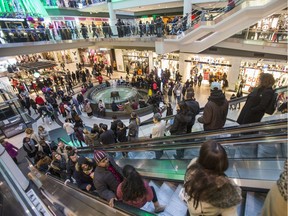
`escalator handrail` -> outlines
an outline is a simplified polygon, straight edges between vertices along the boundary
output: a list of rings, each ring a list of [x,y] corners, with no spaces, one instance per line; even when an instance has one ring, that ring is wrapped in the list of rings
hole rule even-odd
[[[131,146],[127,148],[116,147],[118,148],[109,147],[95,148],[99,150],[99,149],[104,150],[108,152],[121,152],[142,151],[149,151],[168,150],[187,149],[196,148],[200,148],[202,144],[202,142],[206,140],[206,139],[202,140],[201,140],[193,142],[189,141],[190,142],[172,143],[166,143],[162,145],[140,146],[137,145],[132,147],[133,146]],[[275,143],[276,141],[281,142],[286,142],[287,140],[287,134],[282,133],[276,136],[264,135],[266,136],[260,135],[259,137],[251,136],[247,137],[229,138],[225,138],[217,139],[216,141],[222,145],[225,146],[231,146],[244,145],[248,143],[250,145],[266,144]],[[77,152],[79,153],[77,154],[91,153],[95,150],[91,150]]]
[[[87,192],[80,189],[74,184],[73,183],[69,183],[65,185],[63,181],[55,176],[48,174],[49,178],[58,183],[66,186],[76,191],[100,202],[108,206],[109,206],[108,202],[100,197],[95,195],[92,193]],[[129,214],[133,213],[136,215],[140,215],[141,212],[148,216],[154,216],[155,214],[148,212],[144,210],[140,209],[134,207],[121,202],[122,201],[115,201],[114,204],[114,208]],[[136,212],[138,213],[135,213]]]
[[[47,172],[46,176],[51,179],[55,182],[57,182],[57,183],[70,188],[80,193],[106,205],[109,206],[108,202],[100,197],[95,195],[95,194],[84,191],[78,188],[75,184],[71,183],[65,184],[63,180],[55,176],[48,173]],[[115,201],[114,204],[114,208],[124,212],[130,215],[142,215],[139,213],[145,213],[143,214],[149,216],[153,216],[156,214],[151,213],[141,209],[139,209],[121,202],[119,201]],[[30,158],[26,157],[28,164],[33,166],[33,164]],[[37,171],[43,175],[46,175],[42,173],[39,170]]]
[[[154,139],[139,140],[135,142],[128,142],[118,143],[107,145],[105,145],[105,147],[118,147],[136,145],[142,146],[146,144],[146,145],[150,145],[154,143],[162,143],[168,141],[172,139],[175,141],[191,139],[201,138],[205,133],[205,137],[213,136],[221,134],[226,134],[241,133],[257,131],[261,131],[261,128],[268,130],[272,130],[270,129],[273,128],[277,127],[277,124],[281,126],[278,127],[287,128],[287,120],[285,119],[282,119],[278,120],[273,120],[268,122],[252,123],[252,124],[236,126],[232,127],[224,128],[220,130],[208,131],[203,131],[187,134],[170,136],[166,137],[152,138]],[[79,151],[91,150],[91,147],[85,147],[81,148],[78,148],[78,152]]]
[[[246,101],[248,96],[243,96],[241,97],[229,100],[228,101],[229,104],[235,104],[240,103]],[[287,88],[288,86],[284,86],[276,88],[275,87],[275,92],[278,93],[282,92],[287,91]],[[148,119],[150,120],[147,120],[141,123],[140,126],[146,125],[149,124],[153,124],[153,120],[152,119]],[[175,115],[171,115],[169,116],[167,116],[160,119],[162,120],[167,120],[175,117]],[[204,107],[201,107],[200,110],[201,113],[204,109]],[[227,119],[230,120],[232,119]]]

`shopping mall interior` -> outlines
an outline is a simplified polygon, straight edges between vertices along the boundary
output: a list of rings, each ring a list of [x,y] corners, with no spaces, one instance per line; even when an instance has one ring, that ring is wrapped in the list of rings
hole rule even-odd
[[[245,216],[268,215],[287,215],[287,169],[284,165],[287,160],[287,107],[288,63],[287,59],[288,29],[287,0],[148,0],[144,1],[124,0],[0,0],[0,141],[0,215],[151,215],[174,216],[199,215],[234,215]],[[219,207],[216,213],[201,212],[197,214],[191,209],[197,209],[187,197],[187,169],[196,158],[200,158],[203,145],[211,140],[216,141],[226,153],[229,164],[222,174],[231,184],[240,189],[240,201],[233,206],[235,212],[225,213],[227,207]],[[117,191],[105,186],[112,198],[105,198],[98,187],[96,171],[102,162],[97,161],[100,151],[106,152],[104,159],[110,164],[107,170],[118,180],[117,168],[110,169],[114,161],[121,170],[129,165],[133,166],[153,191],[153,199],[145,200],[141,206],[125,201],[119,198]],[[263,111],[263,118],[255,122],[238,123],[243,108],[260,85],[263,73],[273,78],[273,112]],[[207,108],[215,90],[220,91],[227,103],[224,126],[207,130],[202,117],[213,112]],[[185,133],[174,133],[182,126],[179,122],[182,101],[189,101],[190,96],[199,103],[197,113],[192,108],[193,124]],[[272,190],[276,184],[280,185],[279,177],[284,179],[284,192],[276,197]],[[85,188],[81,187],[77,175],[79,163],[85,179]],[[125,126],[124,139],[120,138],[120,121]],[[163,125],[163,131],[155,136],[158,121]],[[215,206],[199,195],[199,203]],[[80,158],[86,161],[87,171],[80,162]],[[127,184],[128,178],[123,171],[123,182]],[[136,136],[132,130],[134,121],[137,129]],[[280,205],[282,197],[285,206]],[[76,163],[72,158],[77,155]],[[114,200],[114,206],[109,202]],[[212,188],[207,184],[205,188]]]

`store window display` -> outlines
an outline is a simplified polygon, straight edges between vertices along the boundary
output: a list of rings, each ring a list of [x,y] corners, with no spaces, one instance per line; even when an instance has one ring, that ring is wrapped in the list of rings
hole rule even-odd
[[[259,75],[263,73],[268,73],[272,74],[275,80],[275,82],[274,87],[278,87],[287,86],[288,84],[288,75],[286,71],[288,70],[288,65],[279,63],[266,62],[262,60],[258,60],[260,61],[254,62],[242,61],[241,63],[239,76],[236,88],[236,92],[238,90],[237,88],[240,84],[241,83],[243,88],[243,92],[251,92],[256,85],[258,84],[259,80]]]

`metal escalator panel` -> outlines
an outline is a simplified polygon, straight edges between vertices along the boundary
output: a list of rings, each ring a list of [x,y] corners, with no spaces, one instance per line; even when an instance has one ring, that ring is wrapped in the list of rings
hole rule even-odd
[[[43,185],[42,186],[46,196],[55,204],[55,203],[62,206],[66,209],[68,209],[64,211],[74,212],[75,215],[105,215],[109,216],[118,215],[129,215],[110,207],[105,204],[98,201],[90,197],[80,193],[62,184],[56,182],[52,177],[43,175],[40,179]]]
[[[71,215],[78,215],[80,216],[85,215],[114,216],[112,215],[119,216],[137,215],[142,216],[151,216],[155,215],[155,214],[140,210],[136,208],[126,205],[122,203],[115,203],[114,208],[109,207],[108,203],[104,201],[95,195],[96,194],[92,195],[80,190],[74,186],[66,186],[62,181],[58,180],[51,176],[47,175],[41,175],[41,173],[38,177],[42,184],[41,188],[42,192],[55,206],[59,206],[63,209],[62,211],[66,213],[74,213]]]
[[[25,210],[20,203],[13,193],[11,188],[9,186],[6,181],[3,177],[2,173],[0,173],[0,215],[3,216],[18,215],[16,216],[26,215]]]

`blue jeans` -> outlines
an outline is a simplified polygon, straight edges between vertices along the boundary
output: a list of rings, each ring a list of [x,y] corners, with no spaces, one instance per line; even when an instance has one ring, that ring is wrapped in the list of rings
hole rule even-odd
[[[75,139],[76,141],[75,137],[75,133],[73,133],[69,135],[70,139],[72,142],[72,143],[76,142]]]

